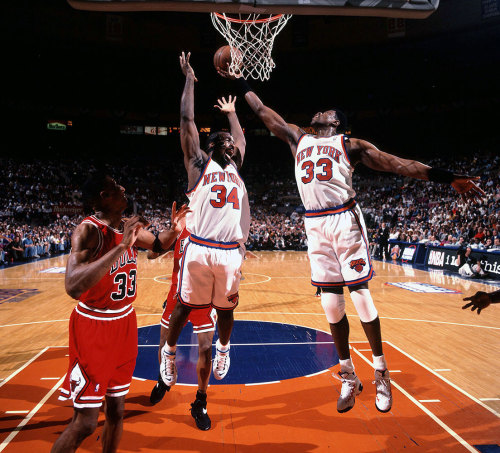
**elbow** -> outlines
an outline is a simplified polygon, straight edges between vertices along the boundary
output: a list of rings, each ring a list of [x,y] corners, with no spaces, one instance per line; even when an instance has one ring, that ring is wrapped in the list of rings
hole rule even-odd
[[[68,284],[66,284],[65,287],[66,293],[72,298],[76,300],[79,300],[80,297],[83,292],[78,288],[72,285]]]

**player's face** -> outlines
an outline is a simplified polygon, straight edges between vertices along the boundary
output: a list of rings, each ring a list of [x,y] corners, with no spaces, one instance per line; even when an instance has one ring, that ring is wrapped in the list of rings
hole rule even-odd
[[[311,121],[311,126],[329,126],[333,125],[334,122],[338,120],[336,113],[334,110],[330,110],[323,112],[319,112],[314,115]]]
[[[117,183],[113,178],[108,177],[105,190],[106,200],[109,205],[114,208],[119,208],[123,210],[127,209],[127,198],[125,194],[125,188]]]
[[[220,157],[224,162],[225,164],[229,164],[236,150],[232,136],[228,133],[221,133],[217,138],[214,143],[214,156]]]

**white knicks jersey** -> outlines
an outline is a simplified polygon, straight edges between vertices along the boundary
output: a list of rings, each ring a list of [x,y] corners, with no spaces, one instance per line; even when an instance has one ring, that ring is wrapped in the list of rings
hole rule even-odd
[[[210,241],[223,242],[237,242],[242,244],[247,240],[250,226],[250,214],[248,196],[245,185],[236,168],[231,163],[223,169],[220,165],[210,158],[201,174],[199,179],[193,188],[186,193],[190,201],[189,206],[192,212],[186,215],[186,226],[191,234]]]
[[[320,137],[306,134],[301,137],[297,146],[297,152],[295,158],[295,175],[298,188],[305,210],[321,210],[344,204],[350,199],[355,198],[355,192],[352,187],[352,178],[353,168],[346,153],[344,142],[345,138],[344,134],[327,137]]]

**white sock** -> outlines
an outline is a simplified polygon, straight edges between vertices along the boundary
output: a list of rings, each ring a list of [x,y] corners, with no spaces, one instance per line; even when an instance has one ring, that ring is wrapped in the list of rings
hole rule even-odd
[[[387,364],[384,355],[378,356],[374,356],[372,355],[373,360],[374,368],[379,371],[383,371],[387,369]]]
[[[163,352],[164,351],[169,354],[173,354],[172,355],[176,354],[176,345],[174,346],[169,346],[166,342],[163,348]]]
[[[217,339],[216,344],[216,348],[221,352],[225,352],[229,351],[230,347],[230,342],[227,343],[227,345],[223,345],[221,344],[219,339]]]
[[[350,374],[354,372],[354,366],[352,362],[351,358],[344,360],[339,360],[339,361],[341,368],[341,373],[345,373],[346,372],[350,373]]]

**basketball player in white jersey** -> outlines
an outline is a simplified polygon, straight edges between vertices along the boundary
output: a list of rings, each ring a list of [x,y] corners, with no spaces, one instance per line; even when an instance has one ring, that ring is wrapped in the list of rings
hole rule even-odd
[[[238,172],[244,158],[246,142],[235,111],[235,98],[219,99],[216,107],[228,117],[231,133],[217,132],[209,136],[206,150],[201,149],[198,131],[194,121],[194,84],[197,80],[189,62],[190,53],[180,55],[180,65],[186,79],[181,101],[180,134],[189,189],[187,194],[191,211],[186,218],[186,226],[191,235],[186,244],[180,266],[177,293],[177,303],[171,316],[166,343],[163,349],[160,370],[166,386],[175,385],[177,374],[175,363],[176,342],[191,310],[213,306],[217,311],[219,338],[216,343],[216,355],[212,366],[215,379],[223,379],[228,371],[230,362],[229,355],[230,337],[233,325],[233,310],[237,306],[241,264],[244,256],[244,244],[248,236],[250,221],[248,197],[245,186]]]
[[[322,288],[321,302],[327,318],[340,361],[340,379],[343,386],[336,406],[339,412],[346,412],[354,406],[356,396],[364,388],[355,373],[349,350],[349,325],[345,310],[343,288],[347,286],[372,350],[376,389],[376,406],[379,411],[386,412],[392,408],[392,396],[389,373],[382,346],[380,321],[368,287],[368,282],[374,275],[366,238],[366,229],[361,211],[355,200],[355,192],[352,186],[352,174],[356,165],[361,163],[375,170],[390,172],[419,179],[450,183],[464,198],[478,198],[485,193],[472,182],[478,179],[454,174],[445,170],[435,169],[416,161],[399,158],[381,151],[367,141],[348,137],[339,133],[345,126],[344,115],[336,109],[316,113],[310,122],[317,134],[308,135],[296,125],[287,123],[281,116],[263,104],[244,79],[240,78],[235,80],[249,105],[271,132],[289,145],[295,162],[295,175],[302,201],[306,209],[305,227],[308,240],[308,254],[310,259],[312,285]],[[220,75],[227,76],[225,72],[219,71]]]

